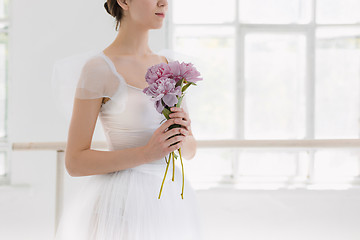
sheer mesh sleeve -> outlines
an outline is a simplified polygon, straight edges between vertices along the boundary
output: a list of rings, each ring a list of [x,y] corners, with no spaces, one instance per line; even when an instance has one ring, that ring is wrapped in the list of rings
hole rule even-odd
[[[101,56],[95,56],[87,61],[82,68],[80,76],[76,87],[75,98],[82,99],[93,99],[97,98],[106,97],[112,98],[118,88],[120,83],[117,77],[112,71],[110,67],[106,62]]]
[[[110,112],[114,111],[119,112],[123,111],[125,108],[127,96],[127,91],[126,84],[119,77],[109,64],[98,49],[93,51],[85,52],[79,54],[75,54],[58,60],[54,62],[52,75],[51,77],[52,97],[56,106],[66,119],[68,123],[70,122],[73,109],[74,98],[81,99],[92,99],[105,97],[110,98],[101,105],[100,112]]]

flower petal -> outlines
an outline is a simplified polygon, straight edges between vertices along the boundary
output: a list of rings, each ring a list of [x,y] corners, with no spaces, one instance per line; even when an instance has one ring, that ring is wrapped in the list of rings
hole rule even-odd
[[[164,103],[168,106],[171,107],[175,105],[176,103],[177,105],[178,100],[176,96],[176,94],[175,94],[170,93],[166,94],[163,98]]]

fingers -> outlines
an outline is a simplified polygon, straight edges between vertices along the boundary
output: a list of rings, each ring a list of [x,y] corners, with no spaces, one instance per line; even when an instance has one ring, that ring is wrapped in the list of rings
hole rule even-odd
[[[187,131],[188,130],[189,132],[190,128],[190,121],[179,119],[181,118],[176,118],[174,122],[177,124],[179,124],[185,127]]]
[[[165,121],[166,122],[162,124],[158,129],[161,133],[165,132],[165,130],[173,124],[175,123],[175,119],[167,119],[169,120]]]
[[[189,135],[189,132],[191,128],[190,124],[191,122],[189,118],[189,116],[182,108],[174,107],[170,109],[173,111],[168,117],[172,117],[166,121],[157,129],[158,133],[160,136],[159,142],[166,142],[166,145],[169,146],[172,144],[179,142],[179,140],[183,140],[185,137]],[[174,124],[178,124],[182,126],[184,127],[178,127],[171,129],[167,129]],[[176,145],[171,146],[172,147]]]
[[[175,122],[175,123],[179,124],[183,126],[189,131],[190,131],[191,126],[191,121],[187,112],[185,112],[183,108],[173,107],[175,108],[172,108],[173,113],[169,114],[169,117],[172,119],[176,119]]]
[[[175,112],[184,111],[185,112],[183,108],[179,107],[171,107],[170,111],[171,109],[171,112]]]
[[[181,119],[189,121],[190,120],[189,117],[188,113],[186,112],[181,108],[178,108],[180,109],[175,111],[168,116],[171,118],[181,118]]]
[[[163,141],[171,137],[172,136],[179,134],[182,134],[184,136],[188,136],[189,134],[188,130],[187,130],[184,128],[183,128],[178,127],[174,128],[164,133],[164,134],[161,140]]]
[[[182,135],[178,135],[176,136],[175,136],[166,140],[165,143],[166,147],[170,147],[172,144],[177,143],[180,141],[183,141],[185,138],[186,137]]]
[[[169,152],[172,152],[182,147],[183,145],[183,141],[181,141],[176,144],[170,147],[169,148]]]

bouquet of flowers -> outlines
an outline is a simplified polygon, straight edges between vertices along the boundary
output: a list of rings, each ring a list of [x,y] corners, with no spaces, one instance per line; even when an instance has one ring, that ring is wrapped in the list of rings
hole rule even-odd
[[[196,85],[197,80],[198,81],[203,79],[199,77],[200,74],[193,65],[192,63],[180,63],[177,61],[174,61],[167,63],[162,63],[149,67],[145,76],[146,80],[149,85],[148,87],[144,88],[143,93],[151,96],[157,111],[168,119],[170,114],[172,113],[170,109],[175,106],[180,107],[183,98],[186,90],[190,85]],[[165,156],[165,161],[167,164],[158,199],[160,198],[167,172],[171,159],[173,162],[173,172],[172,181],[174,181],[175,160],[178,157],[174,151],[169,154],[168,159]],[[178,151],[180,158],[182,169],[182,191],[181,196],[183,200],[184,180],[184,171],[181,153],[181,147]],[[179,124],[172,124],[168,130],[179,127],[183,127]],[[171,144],[174,145],[178,143],[178,142]],[[177,134],[171,137],[179,135]]]

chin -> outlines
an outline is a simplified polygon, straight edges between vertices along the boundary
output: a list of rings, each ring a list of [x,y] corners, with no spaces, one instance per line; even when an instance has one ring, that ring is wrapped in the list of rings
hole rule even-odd
[[[160,25],[151,26],[150,29],[161,29],[163,25],[164,24],[160,24]]]

